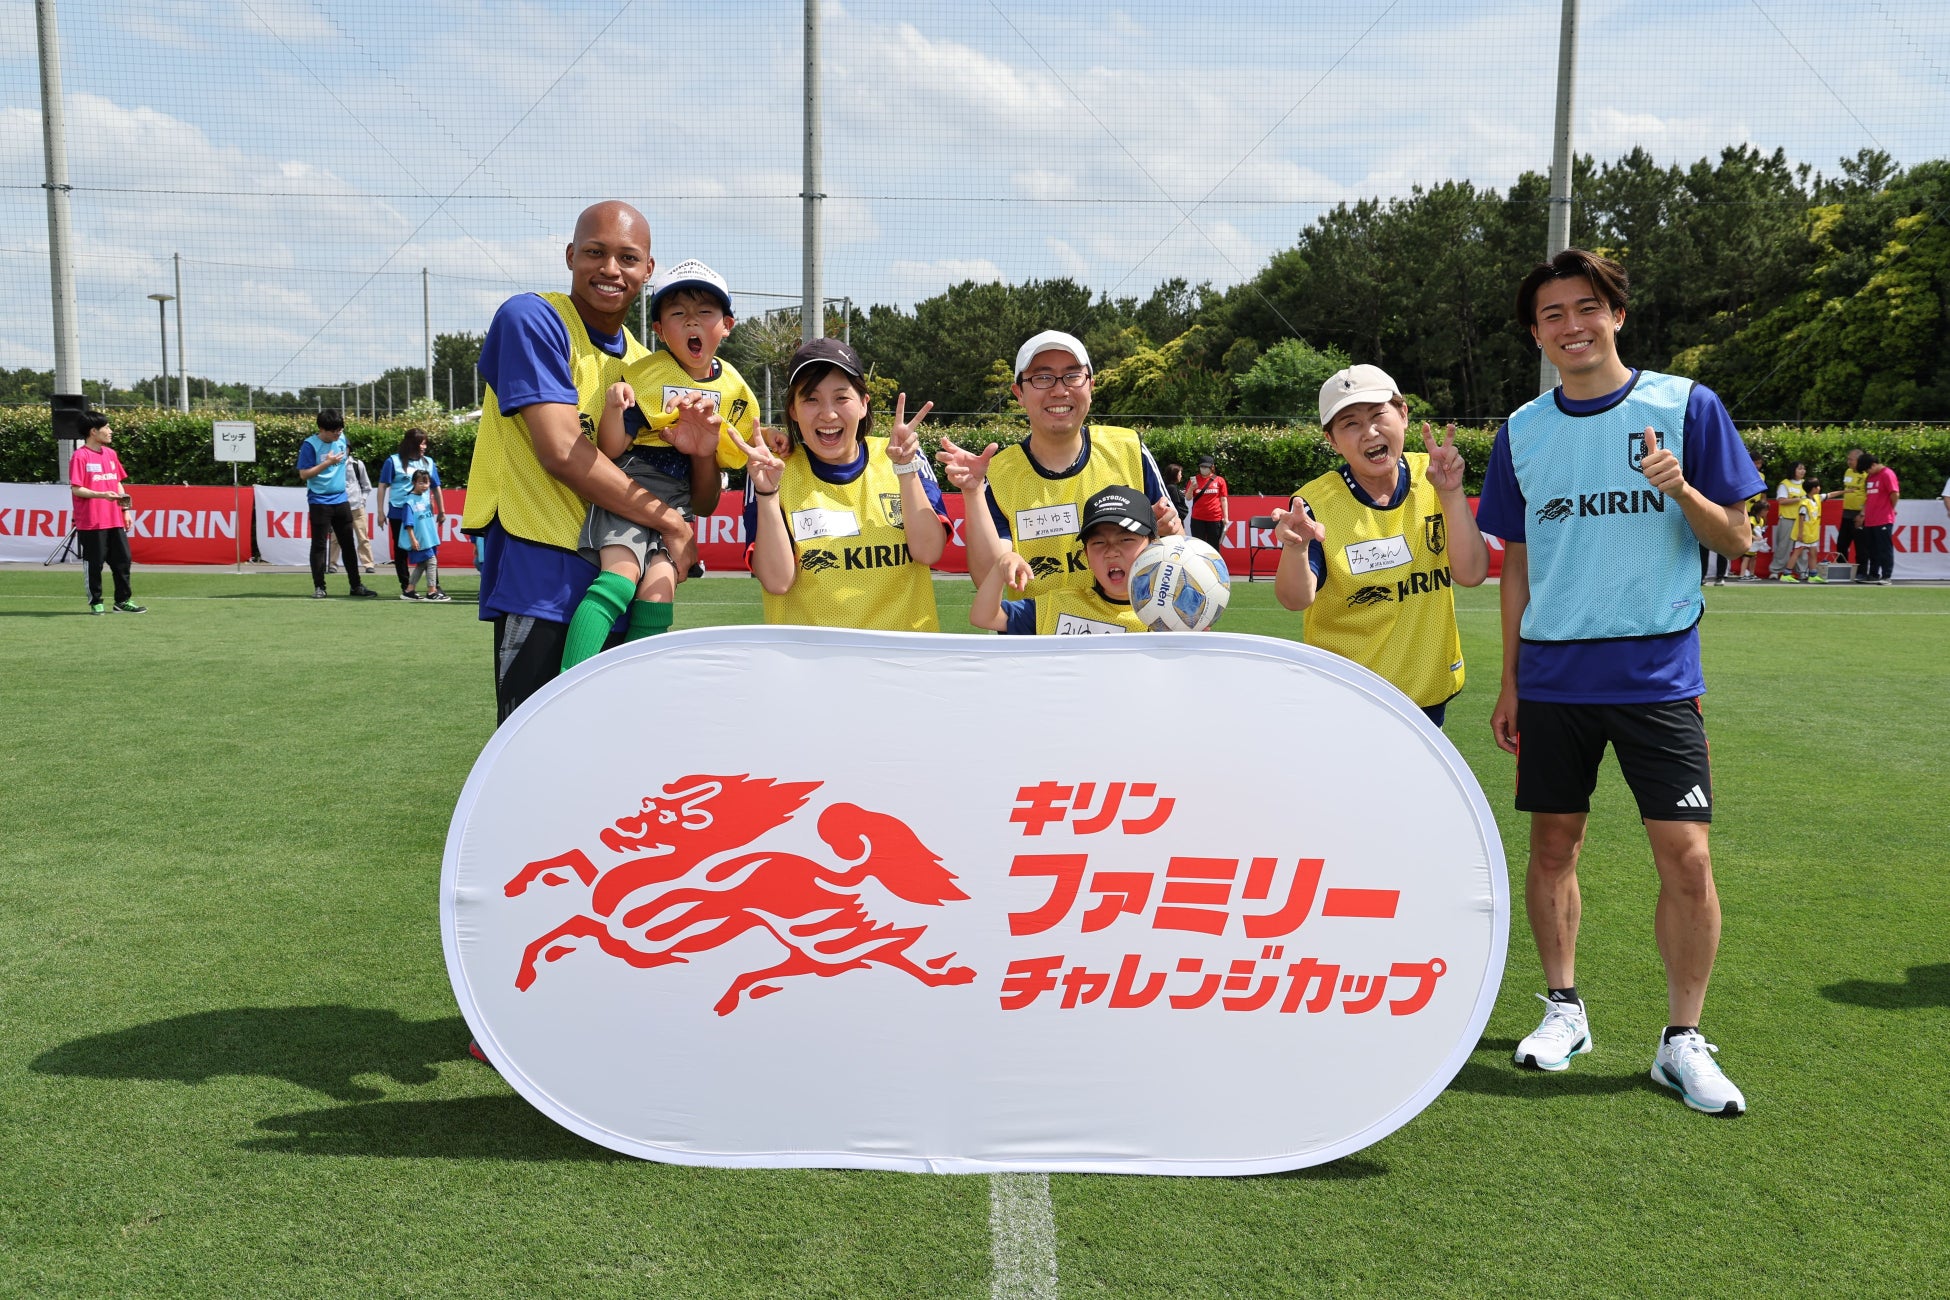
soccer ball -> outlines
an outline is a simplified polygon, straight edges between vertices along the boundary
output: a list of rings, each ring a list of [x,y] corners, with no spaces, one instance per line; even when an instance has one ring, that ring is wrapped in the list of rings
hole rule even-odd
[[[1132,608],[1138,619],[1152,631],[1202,631],[1214,625],[1226,608],[1230,594],[1230,574],[1218,551],[1199,539],[1175,535],[1152,542],[1141,553],[1132,568],[1129,585]]]

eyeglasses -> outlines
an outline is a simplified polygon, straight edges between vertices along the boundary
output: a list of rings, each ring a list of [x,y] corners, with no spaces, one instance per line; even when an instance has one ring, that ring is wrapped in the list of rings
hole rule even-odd
[[[1075,370],[1058,375],[1046,373],[1040,373],[1023,377],[1022,382],[1039,391],[1046,391],[1056,386],[1060,380],[1064,387],[1074,389],[1082,387],[1090,378],[1090,372],[1083,370]]]

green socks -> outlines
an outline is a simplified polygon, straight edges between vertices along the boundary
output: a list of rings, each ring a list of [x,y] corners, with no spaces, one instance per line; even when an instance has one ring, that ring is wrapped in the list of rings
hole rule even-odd
[[[630,606],[630,619],[625,641],[634,641],[642,638],[661,634],[669,630],[673,623],[675,606],[669,601],[634,601]]]
[[[570,620],[561,667],[565,671],[599,653],[616,621],[630,604],[637,585],[621,574],[604,572],[595,579]]]

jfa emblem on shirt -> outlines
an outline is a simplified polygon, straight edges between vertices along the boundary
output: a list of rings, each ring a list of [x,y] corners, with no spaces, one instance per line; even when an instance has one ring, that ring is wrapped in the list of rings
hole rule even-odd
[[[1445,517],[1440,514],[1425,516],[1424,525],[1425,549],[1432,554],[1440,554],[1444,551],[1446,543],[1446,534]]]
[[[1629,464],[1633,471],[1642,473],[1642,462],[1644,455],[1644,440],[1642,431],[1627,433]],[[1658,449],[1663,450],[1667,444],[1663,431],[1654,431]]]
[[[902,501],[900,493],[879,493],[878,497],[888,524],[896,528],[902,528]]]

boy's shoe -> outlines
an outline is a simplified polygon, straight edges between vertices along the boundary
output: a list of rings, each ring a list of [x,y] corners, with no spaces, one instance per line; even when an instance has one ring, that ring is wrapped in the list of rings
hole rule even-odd
[[[1826,584],[1828,580],[1818,574],[1813,574],[1804,580],[1809,583]]]
[[[94,602],[89,607],[89,612],[93,615],[104,615],[106,611],[103,603],[99,602]]]
[[[318,586],[314,588],[313,599],[324,599],[328,598],[328,594],[327,589],[323,586]]]
[[[130,614],[141,614],[147,612],[146,608],[131,601],[116,602],[112,607],[115,612]]]
[[[1893,579],[1889,578],[1881,578],[1874,580],[1874,585],[1886,586],[1893,585]]]
[[[1513,1058],[1515,1063],[1553,1072],[1565,1070],[1573,1057],[1590,1051],[1593,1046],[1586,1010],[1582,1004],[1553,1001],[1545,995],[1537,995],[1548,1007],[1539,1027],[1517,1045]]]
[[[1726,1076],[1713,1058],[1718,1048],[1706,1041],[1697,1030],[1689,1030],[1659,1044],[1650,1076],[1653,1080],[1678,1092],[1689,1107],[1710,1114],[1729,1117],[1741,1115],[1746,1107],[1744,1095]]]
[[[451,599],[443,590],[435,588],[430,590],[424,599],[429,602],[438,603],[451,603]]]
[[[1790,583],[1799,583],[1803,580],[1792,574],[1787,574],[1782,576],[1782,581]]]
[[[419,602],[422,598],[416,590],[402,590],[400,597],[401,601]]]
[[[355,598],[366,598],[375,599],[379,598],[379,593],[370,587],[362,585],[352,589],[350,595]]]

